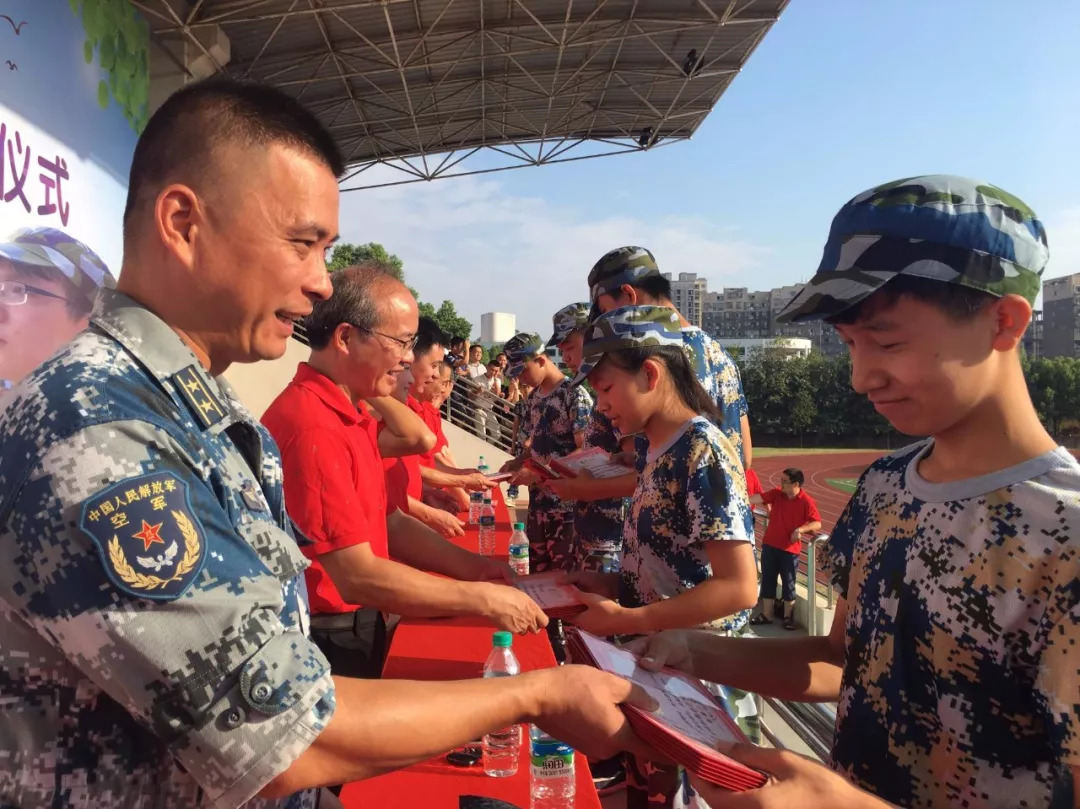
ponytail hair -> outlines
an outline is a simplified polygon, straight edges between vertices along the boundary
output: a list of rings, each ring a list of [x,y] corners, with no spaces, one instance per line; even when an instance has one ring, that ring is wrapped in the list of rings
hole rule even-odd
[[[722,426],[723,418],[722,412],[700,383],[682,346],[663,345],[628,348],[607,353],[603,357],[615,367],[630,373],[636,373],[640,371],[646,360],[653,359],[665,365],[669,373],[674,387],[682,402],[693,411],[705,417],[718,426]]]

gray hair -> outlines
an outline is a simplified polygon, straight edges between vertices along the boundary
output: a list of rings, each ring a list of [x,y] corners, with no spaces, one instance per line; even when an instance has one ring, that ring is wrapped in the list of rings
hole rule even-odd
[[[336,328],[344,322],[363,330],[370,331],[378,327],[381,315],[377,303],[376,289],[388,281],[396,281],[392,269],[382,262],[371,260],[333,272],[331,276],[333,291],[329,299],[315,302],[312,313],[305,319],[304,324],[310,346],[314,351],[327,347]]]

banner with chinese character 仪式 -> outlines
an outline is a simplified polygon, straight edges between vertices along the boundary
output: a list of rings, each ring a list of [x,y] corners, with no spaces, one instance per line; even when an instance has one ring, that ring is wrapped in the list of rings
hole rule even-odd
[[[147,118],[149,32],[146,23],[127,0],[0,0],[0,393],[20,381],[85,327],[98,289],[114,285],[122,257],[122,221],[129,169],[137,137]]]

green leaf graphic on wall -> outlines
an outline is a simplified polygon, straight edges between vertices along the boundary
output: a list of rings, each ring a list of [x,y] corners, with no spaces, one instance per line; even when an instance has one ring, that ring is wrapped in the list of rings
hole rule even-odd
[[[97,94],[100,106],[106,110],[111,98],[117,103],[135,132],[141,132],[148,118],[149,58],[149,30],[147,25],[138,15],[129,0],[68,0],[72,11],[81,19],[87,39],[84,45],[84,56],[88,64],[92,63],[96,52],[99,64],[108,77],[99,83]]]

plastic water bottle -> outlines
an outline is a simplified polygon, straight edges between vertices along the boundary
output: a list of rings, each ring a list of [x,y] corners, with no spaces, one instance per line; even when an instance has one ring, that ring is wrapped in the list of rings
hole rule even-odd
[[[502,730],[484,735],[483,741],[483,763],[485,774],[494,777],[508,777],[517,773],[519,752],[521,744],[520,725],[513,725]],[[520,666],[512,651],[512,635],[505,631],[498,631],[493,634],[493,647],[484,665],[483,678],[515,676],[520,673]]]
[[[495,554],[495,514],[490,495],[484,495],[479,520],[479,550],[481,555],[490,556]]]
[[[574,750],[567,745],[549,736],[536,725],[530,727],[530,755],[531,809],[562,809],[573,805],[575,793]]]
[[[468,520],[469,524],[475,524],[479,523],[480,515],[483,505],[483,493],[478,491],[470,492],[469,501],[469,516]]]
[[[521,576],[529,576],[529,546],[528,539],[524,531],[524,524],[516,521],[513,525],[513,532],[509,541],[509,556],[510,566],[515,574]]]
[[[482,474],[487,475],[489,468],[487,464],[483,455],[480,455],[478,461],[477,470]]]
[[[516,485],[510,485],[507,489],[506,499],[510,504],[514,504],[517,499],[519,495],[519,487]]]

